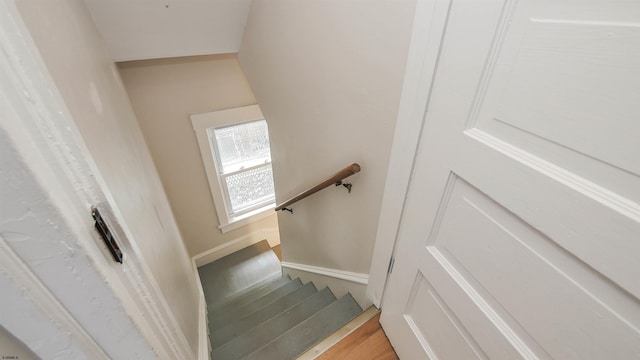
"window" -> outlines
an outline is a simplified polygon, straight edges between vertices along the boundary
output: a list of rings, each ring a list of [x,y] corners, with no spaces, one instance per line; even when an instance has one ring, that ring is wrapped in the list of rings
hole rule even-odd
[[[274,199],[273,178],[267,125],[265,120],[259,120],[246,123],[216,128],[207,128],[208,135],[216,156],[217,168],[229,207],[228,212],[232,215],[238,215],[263,206],[273,203]]]
[[[267,123],[262,116],[258,105],[232,109],[191,116],[193,126],[198,142],[220,224],[220,229],[224,232],[234,229],[260,217],[270,215],[275,201],[268,131]]]

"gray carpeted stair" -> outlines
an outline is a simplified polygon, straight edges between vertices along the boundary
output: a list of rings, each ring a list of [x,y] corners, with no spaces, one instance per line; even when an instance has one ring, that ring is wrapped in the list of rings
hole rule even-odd
[[[201,279],[207,302],[212,358],[216,360],[237,359],[293,359],[339,329],[363,311],[349,293],[338,300],[328,288],[318,291],[312,283],[303,284],[299,279],[291,279],[282,276],[279,261],[270,249],[268,243],[264,241],[199,268]]]

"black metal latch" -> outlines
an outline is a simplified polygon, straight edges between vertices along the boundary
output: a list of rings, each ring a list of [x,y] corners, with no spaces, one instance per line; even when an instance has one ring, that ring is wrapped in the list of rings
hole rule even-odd
[[[95,221],[95,226],[115,260],[116,262],[123,263],[123,254],[121,249],[115,238],[111,232],[107,225],[104,221],[99,211],[95,207],[91,207],[92,215]]]

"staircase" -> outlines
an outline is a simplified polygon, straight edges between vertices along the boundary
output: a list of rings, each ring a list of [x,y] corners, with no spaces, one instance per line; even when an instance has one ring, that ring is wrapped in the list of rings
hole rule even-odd
[[[293,359],[339,329],[363,311],[349,293],[337,299],[329,288],[318,290],[312,282],[304,284],[300,279],[292,279],[282,274],[279,260],[270,248],[267,242],[263,241],[199,268],[200,275],[207,305],[212,356],[213,360],[242,359],[272,359],[276,360]]]

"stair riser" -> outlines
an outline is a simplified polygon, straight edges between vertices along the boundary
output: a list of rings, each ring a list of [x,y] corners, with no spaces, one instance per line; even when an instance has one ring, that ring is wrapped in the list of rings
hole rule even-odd
[[[234,307],[225,312],[216,313],[212,311],[210,317],[214,326],[218,327],[218,326],[222,327],[243,317],[281,298],[303,286],[300,279],[295,279],[250,303],[238,307]]]
[[[208,308],[215,312],[225,312],[234,307],[238,307],[252,302],[261,297],[286,284],[291,281],[290,277],[288,275],[284,277],[278,277],[265,282],[251,288],[251,290],[245,291],[238,294],[219,303],[208,304]]]
[[[326,288],[318,292],[312,282],[303,286],[300,279],[291,280],[282,276],[280,261],[270,249],[267,242],[263,241],[199,268],[207,305],[208,328],[213,349],[212,358],[216,360],[228,360],[241,358],[267,360],[293,359],[347,323],[362,310],[349,294],[337,300],[330,290]]]
[[[266,280],[275,276],[281,275],[281,266],[279,260],[270,248],[268,242],[262,241],[260,242],[219,259],[209,264],[204,265],[198,268],[199,273],[203,284],[203,290],[208,303],[222,301],[245,289],[252,286],[261,281]]]
[[[362,310],[349,293],[337,301],[326,307],[303,322],[292,328],[281,336],[254,352],[243,358],[247,360],[271,360],[292,359],[328,336],[357,316]]]
[[[236,359],[253,351],[267,344],[271,341],[276,338],[333,302],[335,298],[329,289],[321,291],[287,311],[261,324],[256,327],[213,350],[212,354],[214,359],[219,360],[232,359]]]
[[[317,291],[313,283],[309,283],[304,286],[289,294],[279,300],[268,305],[221,329],[217,329],[211,336],[211,342],[213,349],[237,336],[287,310],[316,293]]]

